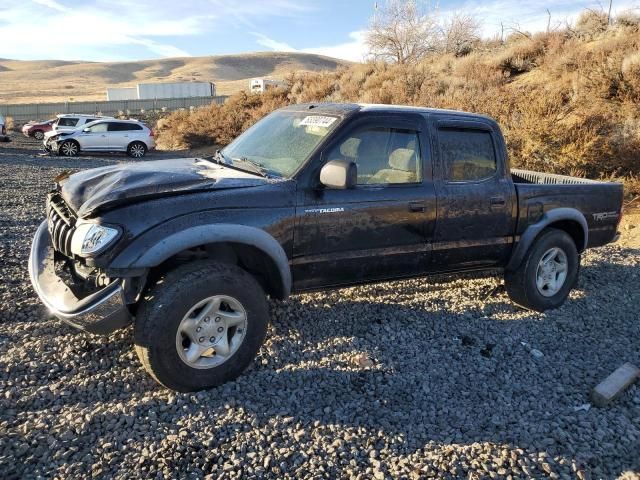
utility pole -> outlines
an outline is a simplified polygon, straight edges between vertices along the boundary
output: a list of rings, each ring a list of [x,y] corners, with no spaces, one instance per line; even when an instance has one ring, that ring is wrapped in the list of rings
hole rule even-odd
[[[611,19],[612,3],[613,0],[609,0],[608,18],[608,24],[610,25],[611,23]]]

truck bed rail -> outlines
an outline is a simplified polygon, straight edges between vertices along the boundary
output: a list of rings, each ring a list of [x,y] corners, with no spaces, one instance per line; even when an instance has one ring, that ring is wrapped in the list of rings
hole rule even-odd
[[[514,183],[535,184],[558,185],[589,184],[607,183],[604,182],[576,177],[554,174],[518,169],[511,169],[511,175]]]

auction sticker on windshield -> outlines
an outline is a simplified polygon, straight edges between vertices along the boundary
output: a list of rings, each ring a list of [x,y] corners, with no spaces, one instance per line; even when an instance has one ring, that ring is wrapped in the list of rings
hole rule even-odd
[[[307,126],[328,127],[334,123],[337,119],[336,117],[324,116],[306,116],[299,124],[303,126]]]

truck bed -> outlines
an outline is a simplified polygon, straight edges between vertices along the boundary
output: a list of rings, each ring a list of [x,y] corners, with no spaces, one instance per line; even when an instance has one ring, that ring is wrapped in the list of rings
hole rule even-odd
[[[621,183],[592,180],[568,176],[516,169],[512,169],[511,174],[517,195],[518,203],[518,212],[517,235],[521,234],[529,225],[536,222],[546,211],[558,208],[572,208],[582,212],[589,228],[588,247],[600,246],[610,242],[615,238],[620,217],[623,197],[623,187]]]

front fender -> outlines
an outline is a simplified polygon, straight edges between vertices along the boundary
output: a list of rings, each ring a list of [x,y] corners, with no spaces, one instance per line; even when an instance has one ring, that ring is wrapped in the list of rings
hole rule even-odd
[[[110,269],[148,269],[159,265],[173,256],[187,249],[213,243],[229,242],[242,244],[254,247],[260,250],[272,260],[277,268],[281,283],[280,290],[284,299],[290,294],[292,282],[290,266],[285,252],[279,242],[267,232],[259,228],[232,224],[215,224],[190,227],[165,236],[159,234],[153,238],[148,233],[133,242],[113,260],[109,266]]]
[[[576,245],[579,252],[587,248],[588,242],[588,224],[583,214],[578,210],[571,208],[555,208],[544,213],[539,221],[528,226],[522,235],[506,267],[507,270],[514,270],[520,266],[527,252],[539,234],[551,224],[561,221],[575,221],[582,227],[584,241],[582,245]]]

